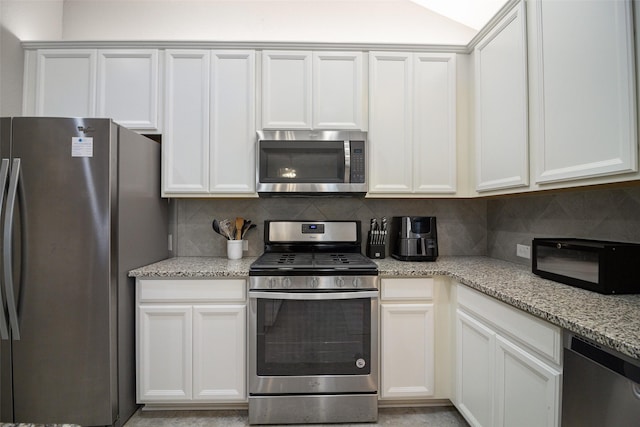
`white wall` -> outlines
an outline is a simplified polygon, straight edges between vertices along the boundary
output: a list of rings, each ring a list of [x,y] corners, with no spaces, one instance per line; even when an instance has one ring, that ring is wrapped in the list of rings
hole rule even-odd
[[[22,108],[22,93],[24,57],[22,48],[20,44],[20,40],[59,40],[62,36],[62,26],[63,0],[0,0],[0,116],[20,115]]]
[[[150,0],[64,0],[63,40],[199,40],[222,41],[279,41],[446,44],[465,45],[475,35],[476,31],[417,5],[407,0],[210,0],[206,1],[180,0],[166,1]]]

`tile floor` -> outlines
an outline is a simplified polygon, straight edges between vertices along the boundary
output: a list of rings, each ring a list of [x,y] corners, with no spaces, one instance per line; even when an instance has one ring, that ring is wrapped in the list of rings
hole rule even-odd
[[[124,427],[208,427],[212,426],[221,427],[233,427],[248,426],[248,420],[247,411],[238,410],[216,411],[137,411]],[[393,408],[380,408],[377,423],[338,424],[331,424],[326,426],[354,427],[377,426],[409,427],[416,426],[441,427],[467,427],[469,426],[453,406],[441,407]],[[323,425],[315,424],[314,427],[318,427]]]

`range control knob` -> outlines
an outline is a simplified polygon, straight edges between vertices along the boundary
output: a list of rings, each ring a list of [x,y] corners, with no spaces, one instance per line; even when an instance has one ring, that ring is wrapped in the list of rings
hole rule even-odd
[[[277,287],[277,279],[274,277],[272,277],[268,279],[268,284],[269,288],[273,288]]]
[[[319,285],[319,278],[315,276],[314,276],[310,278],[309,285],[312,288],[317,288]]]
[[[343,287],[344,285],[344,279],[341,277],[336,277],[334,281],[337,287]]]
[[[359,277],[355,277],[353,280],[352,284],[354,288],[359,288],[362,284],[362,279]]]
[[[282,281],[282,286],[285,288],[290,288],[292,284],[291,278],[287,277],[284,277]]]

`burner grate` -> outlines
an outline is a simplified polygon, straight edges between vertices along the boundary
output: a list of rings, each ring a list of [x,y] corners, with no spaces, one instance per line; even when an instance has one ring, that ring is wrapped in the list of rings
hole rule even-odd
[[[280,259],[275,260],[275,263],[279,265],[294,265],[296,261],[296,257],[295,254],[281,254],[279,258]]]

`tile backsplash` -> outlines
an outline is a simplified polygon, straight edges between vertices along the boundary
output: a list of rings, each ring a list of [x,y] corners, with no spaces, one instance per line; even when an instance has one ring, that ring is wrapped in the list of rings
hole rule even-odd
[[[531,240],[535,237],[572,237],[640,243],[640,184],[622,188],[606,188],[566,191],[550,194],[546,193],[487,200],[487,255],[492,257],[530,266],[530,260],[516,257],[516,244],[531,245]]]
[[[516,244],[530,245],[533,237],[572,237],[633,242],[640,242],[640,182],[621,188],[580,189],[550,193],[527,194],[485,199],[373,199],[342,197],[323,197],[232,199],[177,199],[173,201],[172,225],[175,256],[226,256],[226,240],[211,229],[212,220],[240,216],[252,220],[258,227],[247,234],[250,249],[244,255],[257,256],[263,252],[263,221],[269,219],[334,220],[339,219],[356,219],[361,221],[363,237],[368,230],[370,219],[374,217],[412,215],[437,216],[437,221],[440,255],[483,255],[526,265],[531,261],[516,256]]]
[[[246,237],[249,242],[249,250],[245,255],[256,256],[262,253],[264,241],[263,236],[263,221],[269,219],[325,220],[357,219],[362,222],[363,241],[369,226],[370,219],[374,217],[411,215],[420,216],[436,216],[439,242],[439,254],[444,255],[485,255],[487,246],[486,235],[486,200],[436,199],[370,199],[350,197],[311,197],[289,198],[276,197],[253,199],[181,199],[175,200],[173,212],[174,244],[176,256],[226,256],[226,242],[224,238],[213,231],[211,225],[213,218],[219,219],[228,218],[233,220],[237,216],[242,216],[256,224],[257,228],[249,232]]]

